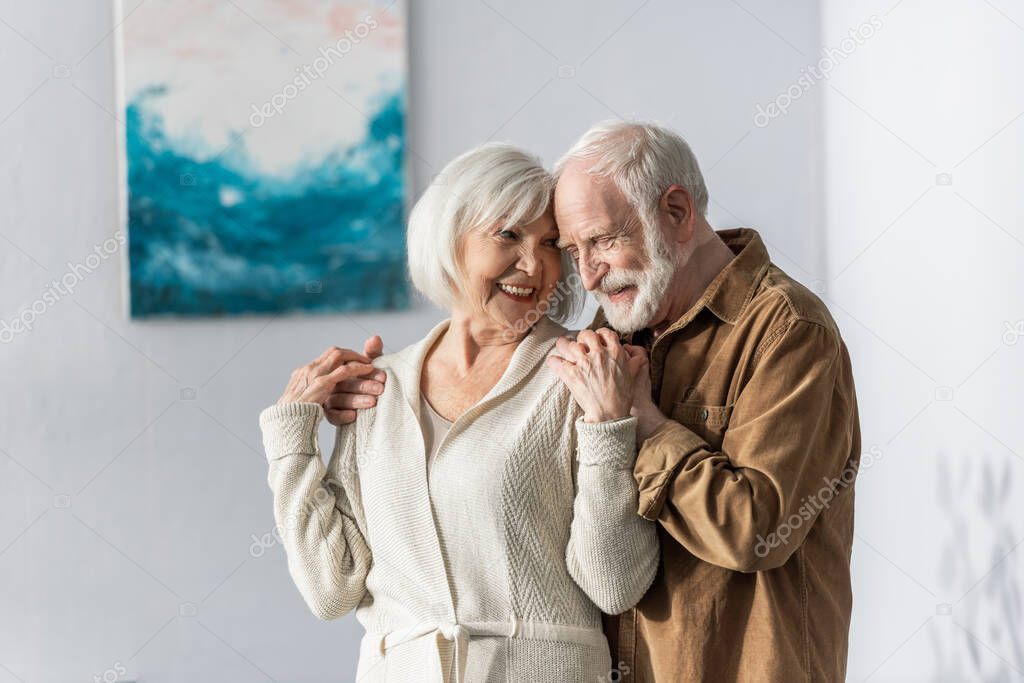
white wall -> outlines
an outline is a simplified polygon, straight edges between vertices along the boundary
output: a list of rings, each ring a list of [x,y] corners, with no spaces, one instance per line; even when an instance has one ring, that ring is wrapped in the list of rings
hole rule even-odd
[[[1017,333],[1003,334],[1024,318],[1024,246],[1021,151],[1024,146],[1024,85],[1018,69],[1024,58],[1024,7],[1019,3],[962,0],[828,1],[823,12],[823,42],[833,46],[853,28],[877,14],[882,27],[837,68],[823,91],[826,119],[828,299],[851,348],[858,386],[865,451],[875,450],[874,463],[858,481],[857,540],[854,550],[855,599],[849,678],[858,681],[1015,681],[1024,678],[1021,579],[1024,574],[1024,432],[1020,384],[1024,363]]]
[[[351,617],[327,624],[315,621],[293,587],[279,546],[255,558],[249,547],[274,524],[255,417],[277,398],[291,369],[333,344],[356,346],[371,332],[380,332],[391,350],[418,339],[441,314],[426,308],[394,315],[244,317],[228,320],[126,322],[121,311],[123,264],[113,257],[37,318],[33,331],[0,346],[3,392],[0,396],[0,681],[59,682],[108,675],[150,682],[210,679],[300,681],[352,680],[359,626]],[[821,41],[816,3],[746,0],[742,3],[592,0],[557,3],[464,0],[421,2],[411,9],[410,143],[416,192],[452,156],[491,137],[522,143],[552,162],[591,122],[611,116],[639,116],[667,122],[689,138],[709,178],[712,222],[722,227],[745,224],[762,230],[779,265],[809,284],[825,282],[821,87],[814,88],[765,128],[754,125],[755,105],[775,99],[815,57]],[[37,300],[48,285],[117,229],[114,49],[109,1],[0,2],[0,319],[9,320]],[[858,654],[875,657],[874,628],[898,630],[862,606],[879,590],[858,594]],[[868,417],[892,428],[915,405],[892,398],[886,405],[898,414],[886,422],[878,396],[867,391]],[[876,362],[907,384],[922,379],[882,352],[872,355],[859,349],[855,359],[863,366]],[[985,225],[971,225],[993,239],[983,253],[1006,265],[1015,247]],[[939,374],[941,341],[931,336],[923,363]],[[160,12],[162,1],[126,2],[128,11]],[[887,543],[883,533],[869,534],[875,544]],[[962,360],[964,374],[980,357]],[[881,308],[871,322],[885,326]],[[983,388],[985,374],[966,390]]]

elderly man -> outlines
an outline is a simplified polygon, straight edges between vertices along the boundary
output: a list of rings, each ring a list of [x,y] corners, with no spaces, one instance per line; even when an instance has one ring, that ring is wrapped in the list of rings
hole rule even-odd
[[[626,681],[843,681],[852,598],[849,567],[853,534],[853,485],[859,460],[860,436],[853,379],[847,349],[824,303],[772,263],[761,237],[752,229],[714,231],[704,217],[709,195],[694,155],[681,137],[656,125],[607,122],[590,129],[557,165],[556,212],[561,244],[576,259],[584,284],[603,306],[592,326],[608,325],[649,351],[651,383],[636,389],[634,403],[640,447],[634,473],[640,488],[639,514],[659,523],[663,565],[652,587],[636,608],[606,621],[606,633]]]
[[[556,166],[555,212],[562,246],[576,261],[584,284],[602,306],[591,328],[608,327],[649,353],[650,381],[634,387],[633,404],[639,447],[634,473],[639,486],[639,515],[658,522],[662,561],[652,587],[636,607],[604,621],[615,667],[608,679],[632,681],[843,681],[852,598],[850,582],[854,487],[860,448],[858,415],[849,355],[834,321],[819,298],[773,265],[761,237],[752,229],[713,230],[705,218],[708,195],[697,161],[683,138],[656,125],[614,122],[593,126]],[[327,409],[335,420],[348,420],[352,409],[373,403],[365,384],[354,379],[339,386]],[[370,357],[379,352],[380,338],[372,338],[364,351]]]

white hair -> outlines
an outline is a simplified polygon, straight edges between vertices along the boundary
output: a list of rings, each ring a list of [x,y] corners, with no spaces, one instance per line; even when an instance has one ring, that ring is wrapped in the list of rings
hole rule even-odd
[[[456,298],[456,289],[464,279],[458,255],[461,237],[472,230],[490,228],[500,223],[508,226],[523,225],[536,221],[549,209],[555,180],[537,158],[507,143],[486,143],[463,154],[448,163],[430,184],[411,211],[407,231],[408,267],[412,283],[419,292],[442,309],[450,310]],[[558,322],[566,322],[577,314],[584,296],[574,261],[563,250],[561,260],[562,272],[549,308],[542,312]]]
[[[651,223],[658,203],[665,190],[673,184],[681,186],[687,190],[699,215],[707,215],[708,191],[696,158],[686,141],[673,131],[653,123],[609,120],[593,125],[555,165],[555,178],[559,176],[567,164],[576,160],[595,160],[587,172],[610,178],[631,204],[645,223]]]

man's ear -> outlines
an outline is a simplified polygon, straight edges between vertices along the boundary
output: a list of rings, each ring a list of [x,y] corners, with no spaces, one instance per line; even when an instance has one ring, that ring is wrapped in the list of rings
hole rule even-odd
[[[683,186],[673,184],[666,189],[660,200],[660,208],[669,218],[673,232],[677,241],[684,243],[690,240],[694,231],[696,215],[691,195]]]

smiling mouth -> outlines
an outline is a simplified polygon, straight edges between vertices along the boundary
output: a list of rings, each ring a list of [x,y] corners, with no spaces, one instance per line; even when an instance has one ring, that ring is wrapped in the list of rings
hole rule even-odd
[[[535,288],[514,286],[501,283],[496,283],[498,290],[509,297],[518,301],[531,301],[536,290]]]
[[[632,292],[636,289],[634,285],[627,285],[616,290],[604,293],[611,301],[616,302],[620,301],[627,297]]]

